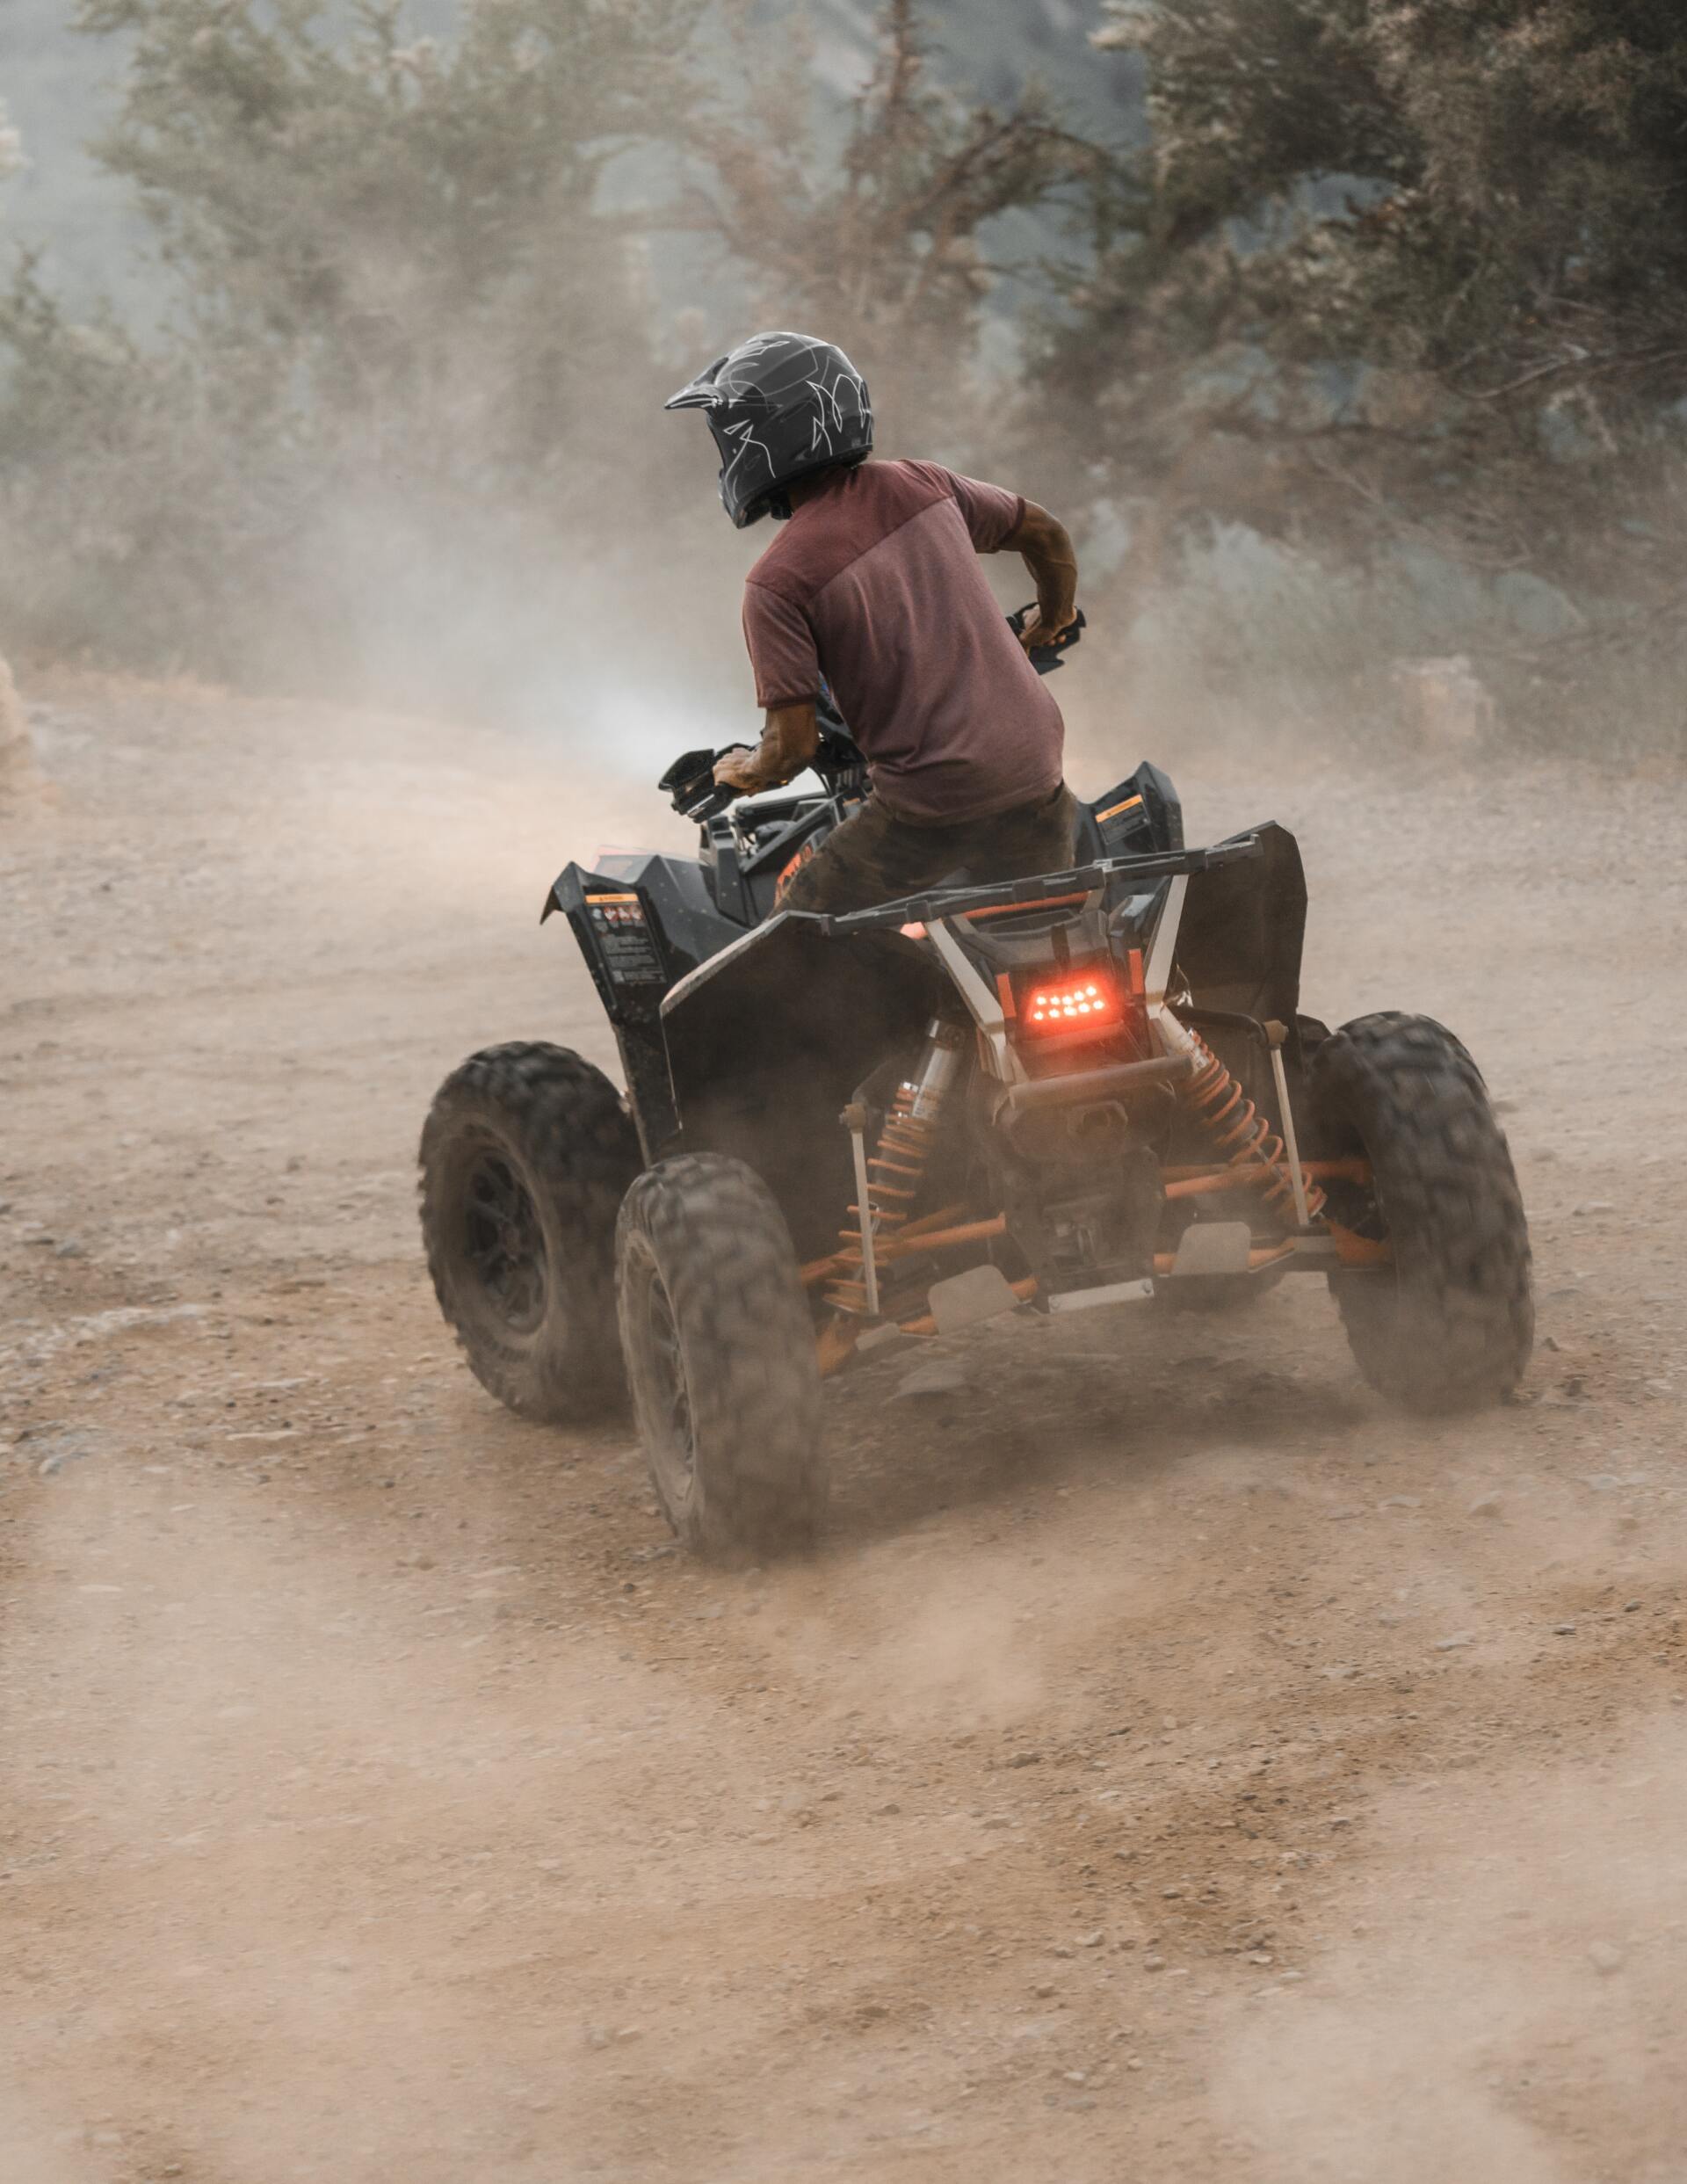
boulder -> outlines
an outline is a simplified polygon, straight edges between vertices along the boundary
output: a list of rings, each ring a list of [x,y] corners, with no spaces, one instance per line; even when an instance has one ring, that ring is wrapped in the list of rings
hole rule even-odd
[[[1465,657],[1400,661],[1393,668],[1392,679],[1400,706],[1402,729],[1412,744],[1425,751],[1449,753],[1472,751],[1489,738],[1496,726],[1497,711],[1495,700]]]

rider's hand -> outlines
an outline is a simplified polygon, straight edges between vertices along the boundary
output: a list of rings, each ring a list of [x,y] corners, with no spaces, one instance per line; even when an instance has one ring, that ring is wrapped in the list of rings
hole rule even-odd
[[[1076,618],[1075,607],[1056,612],[1053,620],[1045,620],[1046,610],[1039,605],[1033,609],[1020,634],[1020,642],[1027,652],[1049,648]]]
[[[713,769],[713,780],[717,785],[733,789],[743,795],[756,795],[771,785],[763,778],[756,765],[756,754],[747,748],[726,752],[716,761]]]

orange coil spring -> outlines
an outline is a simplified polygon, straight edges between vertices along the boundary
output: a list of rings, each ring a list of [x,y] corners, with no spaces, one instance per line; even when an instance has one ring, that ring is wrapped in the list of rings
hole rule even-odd
[[[1200,1060],[1197,1074],[1184,1089],[1184,1097],[1213,1139],[1217,1150],[1227,1155],[1232,1167],[1260,1167],[1270,1173],[1261,1179],[1267,1202],[1278,1217],[1292,1229],[1298,1225],[1293,1197],[1292,1172],[1286,1158],[1285,1144],[1226,1067],[1198,1036],[1191,1034]],[[1325,1205],[1325,1194],[1302,1173],[1309,1216],[1315,1219]]]
[[[936,1124],[911,1113],[913,1095],[909,1086],[899,1088],[873,1151],[868,1157],[870,1219],[877,1234],[892,1233],[907,1223],[921,1186]],[[828,1284],[827,1301],[843,1310],[859,1309],[865,1298],[865,1288],[851,1273]],[[855,1265],[859,1267],[860,1230],[852,1227],[840,1230],[840,1242],[856,1253]]]
[[[867,1163],[872,1199],[880,1224],[899,1225],[908,1218],[909,1209],[923,1179],[935,1125],[912,1114],[912,1094],[906,1085],[898,1090],[875,1148]]]

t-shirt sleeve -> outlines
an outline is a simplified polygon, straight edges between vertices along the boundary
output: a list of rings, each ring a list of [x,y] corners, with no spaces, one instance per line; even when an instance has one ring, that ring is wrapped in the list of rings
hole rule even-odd
[[[1024,497],[994,484],[949,471],[936,464],[926,466],[945,485],[959,506],[975,549],[983,555],[999,551],[1017,530],[1026,511]]]
[[[744,633],[755,678],[757,704],[765,708],[793,704],[818,696],[822,677],[812,628],[802,609],[767,586],[753,581],[746,584],[743,608]]]

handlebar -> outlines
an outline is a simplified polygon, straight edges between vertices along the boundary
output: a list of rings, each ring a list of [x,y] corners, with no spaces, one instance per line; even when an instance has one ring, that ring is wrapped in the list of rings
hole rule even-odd
[[[677,814],[702,825],[741,798],[742,791],[714,782],[713,769],[719,760],[732,752],[748,751],[749,746],[738,743],[719,751],[702,749],[684,753],[660,779],[658,789],[670,796],[672,808]],[[860,778],[865,793],[865,758],[848,735],[834,708],[823,696],[818,705],[819,740],[809,766],[831,789],[842,786],[852,775]]]
[[[699,825],[723,812],[740,797],[741,792],[713,781],[713,768],[720,759],[734,751],[749,750],[749,745],[735,744],[718,751],[701,749],[686,751],[670,765],[658,781],[658,791],[670,796],[672,809]],[[852,773],[865,777],[866,759],[852,739],[826,687],[816,700],[821,740],[810,766],[830,786],[839,784]],[[1078,642],[1087,622],[1082,609],[1050,646],[1032,646],[1027,656],[1039,676],[1053,673],[1064,664],[1063,655]],[[1005,618],[1016,638],[1022,638],[1028,618],[1036,610],[1034,601]]]
[[[1077,610],[1073,621],[1060,632],[1051,645],[1033,645],[1027,655],[1039,676],[1054,672],[1064,664],[1063,654],[1078,642],[1088,622],[1082,610]],[[1017,638],[1023,638],[1027,618],[1038,608],[1033,601],[1007,617],[1008,624]]]
[[[748,745],[734,744],[717,752],[710,747],[686,752],[672,764],[657,782],[658,791],[670,796],[671,807],[678,815],[701,824],[726,809],[741,793],[713,781],[713,768],[719,758],[734,751],[748,750]]]

